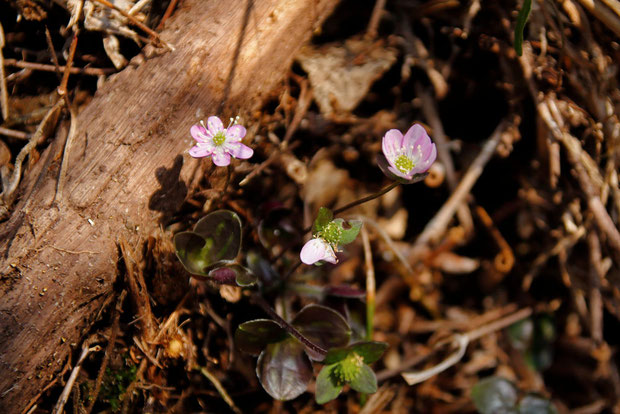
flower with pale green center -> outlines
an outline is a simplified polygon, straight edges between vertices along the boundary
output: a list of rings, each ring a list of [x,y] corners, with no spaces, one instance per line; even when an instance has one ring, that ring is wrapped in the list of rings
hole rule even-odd
[[[435,160],[437,155],[436,147],[422,126],[418,124],[414,124],[404,135],[399,131],[395,129],[389,130],[382,139],[382,147],[383,153],[389,164],[388,170],[397,176],[408,180],[412,179],[415,175],[425,173],[430,167]]]
[[[321,237],[315,237],[307,242],[303,247],[300,253],[300,258],[303,263],[310,265],[322,261],[328,262],[334,264],[338,262],[334,249],[331,244]]]
[[[197,141],[196,145],[189,150],[189,154],[193,157],[198,158],[211,156],[215,165],[220,166],[229,166],[231,157],[242,159],[249,159],[253,154],[253,150],[240,142],[246,133],[246,129],[242,125],[234,124],[225,129],[222,122],[217,116],[212,116],[208,118],[206,127],[203,122],[192,126],[190,132],[193,138]]]

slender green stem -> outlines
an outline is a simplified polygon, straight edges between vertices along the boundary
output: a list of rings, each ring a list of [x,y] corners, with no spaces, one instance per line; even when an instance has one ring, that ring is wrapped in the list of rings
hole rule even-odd
[[[344,206],[334,210],[333,213],[335,215],[344,211],[351,208],[364,203],[370,201],[383,195],[390,191],[400,184],[399,182],[395,181],[378,192],[352,202]]]

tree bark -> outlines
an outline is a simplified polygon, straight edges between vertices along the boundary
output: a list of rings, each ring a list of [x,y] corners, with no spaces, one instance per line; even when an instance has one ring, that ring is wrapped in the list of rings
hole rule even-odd
[[[110,78],[77,118],[77,131],[67,159],[69,167],[61,194],[55,195],[63,140],[57,137],[23,179],[20,200],[0,233],[0,412],[19,412],[62,369],[69,355],[111,295],[117,271],[118,253],[117,242],[121,236],[134,244],[158,227],[163,214],[170,214],[182,204],[190,177],[197,164],[186,152],[193,145],[188,128],[198,120],[198,109],[204,117],[213,114],[230,116],[255,110],[264,98],[284,77],[296,52],[332,10],[338,0],[278,0],[214,1],[186,0],[161,36],[177,50],[152,58],[135,59],[128,68]]]

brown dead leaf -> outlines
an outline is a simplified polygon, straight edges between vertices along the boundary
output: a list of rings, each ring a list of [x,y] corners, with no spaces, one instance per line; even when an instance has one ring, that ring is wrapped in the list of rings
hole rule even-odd
[[[302,50],[297,58],[303,69],[307,72],[314,94],[315,100],[323,114],[344,113],[352,111],[361,102],[368,92],[373,82],[380,78],[383,73],[389,69],[396,60],[397,53],[395,49],[379,46],[375,43],[365,40],[349,39],[343,44],[332,44],[319,48],[307,47]]]

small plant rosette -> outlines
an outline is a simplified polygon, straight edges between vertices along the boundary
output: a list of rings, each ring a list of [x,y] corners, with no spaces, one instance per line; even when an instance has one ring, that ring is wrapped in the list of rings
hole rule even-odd
[[[382,342],[369,341],[367,342],[360,342],[341,348],[334,348],[330,350],[323,361],[324,366],[317,377],[316,384],[316,392],[315,396],[317,403],[323,404],[337,398],[347,383],[356,391],[363,393],[370,394],[377,391],[377,379],[369,365],[379,359],[386,349],[388,345]]]

